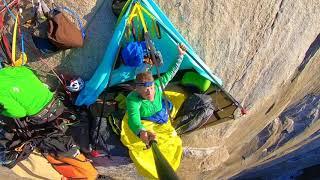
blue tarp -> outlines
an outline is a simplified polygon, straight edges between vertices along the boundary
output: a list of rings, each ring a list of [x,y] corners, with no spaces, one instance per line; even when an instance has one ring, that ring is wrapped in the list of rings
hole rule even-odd
[[[80,93],[76,101],[76,105],[86,105],[88,106],[94,103],[98,97],[108,85],[111,86],[134,79],[135,75],[135,68],[123,65],[112,71],[112,67],[115,60],[125,32],[127,22],[131,12],[130,11],[135,2],[140,2],[140,4],[152,14],[160,25],[161,39],[154,38],[153,40],[156,48],[161,52],[165,63],[160,69],[162,73],[167,71],[173,61],[175,61],[177,56],[177,43],[183,43],[186,45],[188,53],[185,57],[180,69],[195,69],[200,74],[216,84],[222,85],[222,80],[216,76],[212,74],[209,68],[194,51],[191,46],[177,30],[166,16],[152,0],[132,0],[129,6],[119,22],[115,30],[112,38],[108,46],[102,61],[91,79],[86,84],[84,89]],[[206,73],[208,71],[210,75]],[[202,66],[201,68],[198,63]],[[109,83],[110,76],[111,78]]]

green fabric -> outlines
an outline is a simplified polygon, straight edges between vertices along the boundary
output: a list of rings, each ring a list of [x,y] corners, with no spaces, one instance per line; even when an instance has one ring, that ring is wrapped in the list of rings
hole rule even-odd
[[[8,117],[17,118],[34,115],[41,111],[53,98],[53,93],[36,77],[32,71],[27,68],[22,66],[23,67],[7,67],[0,70],[0,102],[4,107],[4,111],[0,112],[0,114]]]
[[[186,73],[185,73],[181,81],[181,84],[185,86],[192,86],[198,88],[201,92],[205,92],[210,86],[211,85],[211,81],[202,76],[197,73],[193,72],[188,72]]]
[[[126,109],[126,96],[121,93],[120,93],[116,96],[115,100],[118,104],[118,108],[122,109]]]
[[[136,91],[132,91],[127,97],[127,103],[128,123],[130,128],[134,133],[134,134],[138,135],[141,130],[145,130],[145,129],[141,122],[141,117],[149,117],[153,115],[162,109],[162,93],[163,93],[161,89],[160,82],[161,81],[165,87],[169,82],[175,75],[178,70],[183,58],[184,57],[180,56],[167,73],[166,73],[161,77],[159,79],[155,80],[155,96],[154,101],[151,101],[143,99]]]

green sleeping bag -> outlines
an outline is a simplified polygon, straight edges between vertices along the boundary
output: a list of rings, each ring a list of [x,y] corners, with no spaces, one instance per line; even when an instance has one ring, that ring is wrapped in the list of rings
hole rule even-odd
[[[181,81],[181,83],[182,85],[190,87],[194,87],[198,89],[199,91],[203,93],[203,92],[207,91],[211,84],[211,81],[202,76],[197,73],[193,72],[186,72],[183,77]]]
[[[0,70],[0,104],[4,107],[0,114],[8,117],[17,118],[21,118],[27,116],[31,116],[36,114],[42,110],[53,98],[53,94],[48,88],[45,84],[43,84],[33,72],[27,68],[23,66],[19,67],[7,67]]]

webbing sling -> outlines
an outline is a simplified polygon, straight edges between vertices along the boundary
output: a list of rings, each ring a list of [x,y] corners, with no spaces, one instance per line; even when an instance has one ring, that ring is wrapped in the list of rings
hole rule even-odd
[[[19,16],[18,15],[16,19],[15,17],[15,22],[14,27],[12,41],[13,39],[12,45],[12,50],[11,48],[12,53],[11,51],[13,65],[17,64],[16,63],[16,45],[17,33],[17,29]]]
[[[13,38],[12,47],[12,54],[11,52],[12,60],[12,65],[14,66],[18,66],[25,65],[27,61],[27,56],[25,52],[24,45],[24,39],[23,34],[20,29],[21,28],[18,28],[20,20],[20,16],[18,13],[16,16],[14,28],[13,35],[12,40]],[[17,31],[21,32],[19,33],[21,38],[21,53],[19,58],[17,59],[16,60],[16,55],[17,37]]]

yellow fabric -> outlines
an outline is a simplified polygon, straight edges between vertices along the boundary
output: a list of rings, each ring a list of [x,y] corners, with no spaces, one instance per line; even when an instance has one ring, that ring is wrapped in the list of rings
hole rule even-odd
[[[31,179],[38,179],[42,180],[47,179],[53,179],[60,180],[62,177],[51,165],[41,154],[37,152],[33,152],[26,160],[20,162],[13,168],[12,169],[14,173],[21,177]]]
[[[26,64],[27,60],[27,55],[25,53],[21,53],[19,59],[18,59],[14,62],[14,66],[21,66],[25,64]]]
[[[128,125],[128,118],[127,113],[122,122],[121,140],[124,145],[128,147],[130,156],[136,167],[139,174],[145,177],[153,179],[159,178],[158,177],[155,164],[152,151],[151,149],[146,149],[146,145],[131,131]],[[180,138],[177,134],[170,122],[161,125],[154,123],[150,121],[146,121],[142,120],[144,127],[149,131],[155,132],[157,137],[158,146],[161,152],[168,161],[175,171],[177,170],[180,164],[182,153],[182,142]],[[185,94],[170,91],[166,91],[167,96],[173,104],[173,109],[171,113],[171,117],[174,118],[182,104],[186,98]]]
[[[148,32],[148,29],[143,15],[141,10],[141,6],[139,4],[138,12],[140,19],[141,22],[144,30],[146,32]]]
[[[15,65],[16,55],[16,45],[17,33],[18,21],[19,15],[17,14],[15,21],[13,34],[12,41],[13,39],[12,46],[12,57],[13,65]]]
[[[130,23],[133,18],[133,17],[137,16],[137,13],[135,12],[137,8],[137,3],[133,8],[130,15],[129,16],[128,20],[129,19],[128,23],[129,22]]]
[[[149,12],[149,11],[142,7],[140,3],[136,3],[131,12],[131,14],[130,14],[128,19],[129,19],[128,23],[131,23],[132,19],[137,16],[138,16],[140,20],[142,25],[145,32],[148,32],[148,29],[142,12],[146,13],[150,18],[155,19],[153,15],[150,13]]]

